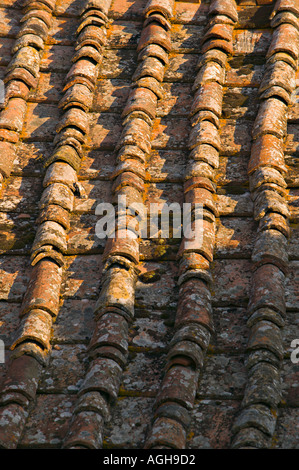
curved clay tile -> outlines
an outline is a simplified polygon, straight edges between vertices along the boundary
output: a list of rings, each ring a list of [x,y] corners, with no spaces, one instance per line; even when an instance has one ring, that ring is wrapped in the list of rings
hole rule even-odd
[[[24,15],[21,19],[21,25],[14,45],[12,49],[12,58],[6,69],[6,77],[3,79],[6,86],[5,108],[0,112],[0,135],[2,134],[0,145],[1,149],[0,164],[0,171],[3,178],[9,177],[16,157],[14,148],[11,144],[11,151],[5,152],[9,142],[14,143],[18,142],[23,128],[29,94],[37,87],[42,55],[52,22],[52,15],[55,3],[49,1],[48,3],[42,2],[38,3],[27,1],[24,5]],[[45,5],[48,11],[43,10]]]
[[[223,90],[218,78],[219,74],[211,75],[208,83],[204,78],[203,68],[214,66],[224,77],[227,55],[232,52],[232,38],[233,28],[224,26],[222,34],[226,33],[225,42],[219,34],[222,26],[220,18],[218,25],[209,28],[209,34],[205,36],[202,48],[198,76],[195,82],[193,102],[191,108],[191,117],[207,111],[192,128],[189,137],[190,163],[194,157],[193,167],[196,173],[190,174],[190,168],[186,168],[184,188],[185,201],[191,203],[194,217],[198,217],[194,211],[194,203],[201,203],[204,208],[200,227],[201,237],[195,232],[192,239],[185,236],[178,252],[178,260],[181,266],[179,281],[179,297],[175,323],[175,332],[169,346],[166,369],[162,384],[155,401],[153,425],[145,443],[145,448],[166,448],[179,449],[184,448],[189,425],[188,414],[192,411],[197,391],[199,375],[204,365],[204,356],[209,345],[214,328],[212,316],[209,269],[214,257],[215,235],[215,215],[216,211],[213,195],[216,189],[214,168],[218,166],[219,152],[221,145],[219,130],[215,123],[222,113]],[[214,1],[210,7],[209,14],[212,22],[219,15],[224,15],[234,22],[238,19],[235,1],[220,2]],[[211,169],[199,174],[201,164]],[[215,149],[210,153],[201,152],[205,147]],[[219,55],[221,49],[221,62],[212,60]],[[211,114],[216,117],[211,120]],[[211,162],[208,155],[212,155]],[[192,228],[194,234],[194,222]]]

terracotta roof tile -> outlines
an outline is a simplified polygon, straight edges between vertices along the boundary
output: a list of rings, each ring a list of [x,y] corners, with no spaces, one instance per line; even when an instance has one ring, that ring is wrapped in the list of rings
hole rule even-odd
[[[30,47],[28,46],[33,47],[38,51],[42,50],[45,48],[45,44],[43,39],[39,36],[35,34],[27,34],[23,35],[15,41],[15,43],[12,49],[12,53],[14,54],[16,53],[23,48]]]
[[[236,449],[246,447],[258,448],[262,449],[267,447],[267,438],[265,434],[260,430],[255,427],[248,426],[248,427],[239,430],[237,435],[233,438],[233,448]]]
[[[169,32],[164,29],[160,24],[156,24],[155,22],[152,22],[143,28],[140,39],[139,44],[138,42],[137,52],[140,52],[144,48],[152,44],[158,45],[162,47],[169,52],[171,49],[171,43],[170,36]]]
[[[299,29],[299,21],[296,15],[291,12],[287,11],[282,11],[276,15],[275,16],[271,22],[271,27],[274,28],[284,23],[288,23],[292,25],[296,28]]]
[[[97,390],[98,391],[105,394],[109,397],[110,402],[114,402],[117,398],[120,384],[121,376],[121,369],[119,365],[114,361],[110,359],[104,358],[97,358],[93,360],[91,365],[80,388],[79,397],[88,392]]]
[[[191,419],[187,409],[177,403],[173,402],[169,402],[162,405],[155,410],[154,419],[161,418],[167,418],[174,419],[182,425],[186,431],[188,431]]]
[[[196,147],[204,144],[213,146],[215,149],[220,150],[221,146],[220,138],[218,130],[216,126],[212,122],[208,121],[201,121],[193,127],[190,133],[189,138],[189,147],[191,151]]]
[[[262,448],[271,446],[283,390],[279,381],[286,343],[292,330],[288,309],[295,310],[297,304],[294,268],[296,261],[296,223],[296,103],[293,108],[298,52],[296,41],[298,17],[294,0],[277,2],[270,26],[270,1],[244,2],[237,7],[233,0],[193,3],[153,0],[145,4],[114,1],[108,21],[111,0],[88,0],[79,6],[71,0],[56,5],[52,0],[26,3],[25,8],[0,8],[0,22],[6,25],[0,74],[5,77],[7,95],[2,114],[4,127],[0,130],[2,211],[3,267],[0,274],[5,334],[13,343],[6,375],[8,388],[3,388],[0,398],[0,446],[12,448],[42,446],[70,448],[137,447],[172,449],[207,447]],[[170,239],[142,239],[133,214],[117,208],[118,230],[106,243],[95,236],[96,217],[93,213],[97,201],[111,202],[116,209],[119,196],[127,196],[127,203],[176,202],[204,205],[202,214],[192,207],[192,229],[200,214],[203,218],[203,242]],[[287,370],[291,370],[285,383],[287,402],[278,416],[279,427],[289,415],[293,366],[288,361]],[[29,282],[25,280],[19,257],[32,263]],[[18,378],[9,385],[21,363],[26,380]],[[16,323],[19,310],[22,316],[13,336]],[[291,433],[284,428],[284,444]],[[283,40],[286,30],[294,40]],[[287,339],[281,335],[286,324]],[[235,22],[238,30],[232,35]]]
[[[235,1],[233,0],[227,0],[223,1],[217,0],[213,0],[210,6],[209,13],[210,16],[217,15],[221,15],[226,16],[233,20],[235,22],[239,21],[238,20],[238,15]]]
[[[88,0],[83,7],[81,14],[90,9],[94,9],[99,10],[105,14],[106,15],[108,15],[108,12],[111,4],[111,0]]]
[[[51,165],[56,162],[62,161],[70,165],[74,170],[78,171],[80,166],[81,162],[80,156],[75,148],[69,145],[64,145],[64,142],[63,145],[59,146],[55,152],[45,162],[45,166],[47,167]],[[70,137],[78,140],[79,144],[83,143],[84,139],[83,135],[80,131],[73,128],[65,128],[63,131],[66,138]]]
[[[102,438],[103,420],[101,415],[92,411],[82,411],[75,415],[73,419],[71,427],[64,443],[64,448],[67,449],[81,448],[86,449],[97,449],[101,448],[102,444]]]
[[[7,104],[7,107],[1,112],[0,119],[0,127],[6,129],[20,133],[22,131],[23,125],[26,109],[26,102],[21,98],[11,98]]]
[[[254,216],[255,220],[260,220],[270,212],[276,212],[286,217],[289,217],[290,213],[285,199],[281,196],[275,191],[267,189],[259,193],[256,198],[254,202]]]
[[[210,81],[201,85],[197,91],[196,91],[191,109],[191,115],[193,115],[199,111],[203,110],[207,110],[213,112],[217,117],[221,116],[222,107],[223,91],[221,85],[215,81]]]
[[[255,121],[252,132],[253,138],[255,139],[262,135],[267,134],[272,134],[282,139],[286,134],[287,118],[286,111],[288,106],[280,100],[276,98],[270,98],[261,102],[258,115]]]
[[[269,308],[262,308],[264,309],[259,309],[254,312],[249,318],[247,322],[248,326],[251,327],[260,321],[267,320],[275,324],[279,327],[283,327],[285,325],[285,321],[283,317],[280,314],[280,313]]]
[[[276,420],[271,411],[267,406],[260,404],[255,404],[257,405],[252,405],[244,410],[242,414],[237,418],[235,423],[233,429],[236,432],[245,428],[250,427],[255,427],[270,437],[273,433],[275,428],[275,424]]]
[[[299,9],[295,1],[291,0],[277,0],[275,4],[274,8],[271,14],[271,18],[275,17],[276,13],[280,11],[289,11],[293,13],[297,16],[299,16]]]
[[[142,88],[140,86],[132,89],[128,98],[127,103],[122,113],[122,117],[126,117],[129,114],[135,111],[142,111],[149,115],[152,119],[156,117],[157,96],[153,92],[146,88]]]
[[[272,408],[278,407],[282,397],[280,389],[280,377],[279,372],[273,365],[267,364],[263,364],[262,366],[254,367],[250,370],[250,372],[245,398],[243,402],[243,406],[250,406],[250,405],[262,402]]]
[[[3,79],[4,83],[9,83],[9,81],[14,80],[19,80],[24,81],[27,85],[27,86],[31,88],[35,88],[37,85],[37,78],[32,75],[28,70],[21,68],[15,68]]]
[[[150,77],[155,78],[158,82],[162,82],[164,77],[164,64],[161,60],[156,57],[148,56],[140,63],[135,72],[132,78],[134,82],[144,77]]]
[[[299,32],[294,26],[287,23],[283,23],[278,26],[275,30],[273,34],[273,39],[267,54],[267,58],[268,57],[277,52],[285,52],[292,56],[296,60],[298,59],[299,45]]]
[[[28,416],[28,412],[24,410],[24,408],[18,404],[14,403],[11,403],[6,406],[0,409],[0,442],[2,447],[8,449],[15,449],[17,446],[21,436],[22,430],[24,427],[26,420]]]
[[[251,150],[251,155],[249,164],[248,169],[249,174],[250,174],[259,168],[266,167],[271,167],[275,168],[279,171],[284,173],[287,171],[284,160],[284,154],[283,141],[277,137],[272,134],[265,134],[260,137],[254,141]]]
[[[281,400],[280,371],[283,352],[281,329],[284,325],[286,309],[284,280],[288,270],[287,237],[289,236],[288,223],[289,214],[287,208],[284,176],[285,172],[283,140],[286,130],[287,121],[283,114],[289,100],[279,88],[291,94],[295,88],[294,75],[294,63],[298,58],[298,31],[289,21],[290,17],[288,13],[275,15],[280,9],[294,11],[295,2],[278,1],[273,11],[271,24],[275,29],[267,55],[266,72],[260,87],[261,103],[253,130],[254,140],[249,167],[250,188],[254,202],[254,217],[260,221],[259,232],[252,253],[252,261],[258,266],[252,277],[252,288],[248,308],[251,315],[248,322],[250,329],[247,365],[249,375],[240,414],[236,419],[233,429],[235,436],[232,444],[234,448],[248,445],[255,448],[259,448],[261,437],[254,428],[269,436],[274,434],[276,418],[270,411],[276,409]],[[267,116],[270,111],[274,126],[271,126]],[[275,94],[283,100],[274,99]],[[267,445],[263,437],[263,446]],[[291,41],[286,40],[285,33]]]
[[[272,212],[271,212],[266,215],[260,220],[259,227],[258,231],[260,232],[268,230],[274,229],[281,232],[286,238],[290,238],[290,228],[288,220],[286,217],[278,213]]]

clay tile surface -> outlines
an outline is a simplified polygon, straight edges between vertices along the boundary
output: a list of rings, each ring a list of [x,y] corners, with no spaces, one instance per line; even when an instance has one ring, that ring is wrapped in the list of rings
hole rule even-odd
[[[226,1],[218,0],[213,0],[210,7],[209,13],[210,15],[214,15],[218,14],[227,16],[233,20],[233,21],[237,21],[238,20],[238,16],[236,4],[234,0],[224,0]]]
[[[298,412],[297,382],[298,296],[298,105],[297,101],[299,13],[297,0],[227,0],[187,1],[160,0],[10,1],[0,2],[1,43],[0,92],[0,447],[12,449],[97,449],[111,457],[126,449],[170,450],[233,449],[296,448]],[[162,226],[165,208],[169,213],[169,235]],[[117,225],[106,222],[112,213]]]
[[[291,55],[295,60],[298,58],[299,44],[299,32],[294,26],[290,24],[284,23],[277,27],[274,32],[272,41],[269,49],[267,55],[269,58],[273,54],[277,52],[285,52]]]
[[[216,82],[212,81],[214,82],[209,82],[202,85],[196,93],[191,110],[191,115],[193,115],[197,112],[201,110],[207,110],[211,111],[220,117],[222,109],[222,99],[223,95],[222,86]]]
[[[106,311],[104,310],[109,307],[111,308],[115,307],[125,312],[129,315],[133,315],[134,309],[134,282],[135,284],[134,274],[128,270],[117,267],[111,267],[105,276],[105,280],[96,308],[96,312]]]
[[[155,421],[153,430],[151,436],[147,441],[145,447],[147,449],[156,448],[161,445],[166,445],[173,449],[183,449],[185,440],[185,431],[179,423],[174,420],[167,418],[160,418]]]
[[[73,191],[75,186],[78,180],[77,175],[73,168],[65,163],[61,162],[56,162],[51,165],[47,170],[43,181],[43,185],[45,188],[50,185],[56,183],[60,183],[70,187]]]
[[[40,344],[45,349],[50,349],[50,341],[52,322],[52,318],[50,314],[42,310],[33,310],[25,317],[23,317],[22,321],[17,333],[17,337],[12,345],[13,350],[17,345],[27,341],[34,341]]]
[[[114,255],[125,256],[136,264],[138,264],[139,260],[139,245],[138,240],[130,238],[110,238],[106,244],[104,256],[112,256]]]
[[[37,9],[35,10],[31,10],[25,14],[21,20],[21,22],[25,22],[28,19],[32,17],[36,17],[42,19],[42,22],[43,20],[50,29],[52,22],[51,14],[48,12],[44,10],[41,10]]]
[[[282,172],[287,172],[284,159],[284,154],[283,141],[274,135],[272,134],[265,134],[260,137],[254,141],[252,147],[251,151],[251,155],[248,167],[248,172],[250,174],[259,168],[266,167],[272,167],[277,169]]]
[[[188,409],[192,409],[195,397],[196,389],[196,382],[198,378],[198,373],[194,372],[191,368],[180,366],[174,366],[166,372],[165,377],[164,375],[162,386],[155,400],[155,406],[157,407],[166,402],[172,401],[181,405]]]
[[[288,92],[291,93],[295,85],[295,72],[289,64],[282,60],[277,60],[273,63],[269,64],[265,71],[265,76],[264,74],[263,80],[260,86],[260,91],[261,93],[274,86],[279,86],[283,88]]]
[[[82,411],[75,416],[72,422],[72,426],[66,438],[64,445],[64,449],[74,449],[78,448],[89,449],[101,449],[102,437],[101,433],[103,426],[103,421],[102,417],[98,414],[92,411]]]
[[[298,18],[294,13],[286,11],[283,11],[274,16],[271,22],[271,27],[274,28],[284,23],[288,23],[292,24],[295,28],[299,29],[299,22]]]
[[[269,167],[263,167],[258,169],[251,175],[250,180],[250,189],[252,193],[257,189],[262,187],[262,185],[269,183],[275,183],[273,184],[283,187],[281,188],[286,188],[287,184],[284,179],[281,173],[277,169]]]
[[[22,36],[15,42],[15,43],[12,49],[13,54],[17,53],[20,49],[28,47],[28,46],[33,47],[38,50],[43,50],[45,46],[44,47],[44,42],[42,38],[34,34],[27,34]]]
[[[84,6],[83,11],[90,9],[97,9],[104,13],[106,15],[107,15],[111,4],[111,0],[88,0]]]
[[[155,57],[159,59],[166,65],[168,65],[169,61],[168,53],[166,52],[164,48],[157,44],[152,43],[146,46],[141,49],[138,55],[138,61],[141,61],[148,57]]]
[[[276,192],[269,189],[263,191],[258,194],[255,200],[254,209],[254,214],[255,220],[259,220],[263,218],[268,212],[275,212],[285,216],[285,217],[289,217],[290,213],[285,199]]]
[[[40,37],[45,42],[47,38],[49,30],[48,26],[47,25],[42,19],[34,17],[28,19],[27,20],[22,26],[17,36],[17,38],[27,34],[34,34]]]
[[[207,40],[204,44],[202,48],[202,52],[205,53],[213,49],[219,49],[223,51],[227,54],[232,54],[233,52],[233,46],[232,41],[228,41],[223,39],[214,39],[212,38]]]
[[[23,300],[21,311],[23,315],[34,309],[45,310],[55,317],[58,313],[61,275],[61,269],[53,262],[47,260],[43,260],[32,269],[28,290]]]
[[[173,0],[149,0],[145,7],[144,13],[146,17],[152,13],[153,12],[160,12],[168,18],[171,18],[173,14],[174,2]]]
[[[203,42],[211,38],[218,38],[223,39],[229,41],[233,40],[232,39],[233,26],[232,25],[222,24],[216,24],[212,26],[211,26],[205,34],[203,38]]]
[[[284,288],[283,288],[285,277],[279,268],[271,264],[265,264],[258,268],[253,275],[253,287],[252,289],[253,293],[249,305],[249,310],[254,311],[260,308],[269,307],[277,311],[284,317],[286,308],[284,301]]]
[[[75,108],[70,108],[72,109],[67,110],[58,124],[57,128],[56,129],[57,133],[59,133],[64,129],[68,127],[75,127],[79,128],[82,132],[84,134],[88,133],[89,123],[87,114],[83,111],[79,109]]]
[[[14,68],[11,72],[10,71],[4,79],[4,83],[8,83],[11,80],[19,80],[23,81],[30,87],[35,88],[38,82],[37,78],[33,76],[31,72],[23,68],[19,67],[18,68]]]
[[[50,10],[54,10],[56,2],[54,1],[56,0],[41,0],[40,3],[44,5],[50,9]],[[31,2],[32,3],[30,0],[26,0],[23,4],[24,7],[28,6]]]
[[[15,449],[17,446],[21,435],[21,431],[23,428],[28,417],[28,412],[24,410],[24,408],[18,404],[12,403],[7,406],[0,409],[0,442],[2,447],[8,449]]]
[[[282,215],[278,213],[273,212],[268,214],[260,220],[259,229],[257,230],[261,231],[273,229],[280,231],[285,237],[289,238],[290,234],[290,228],[289,223],[287,218]]]
[[[171,47],[170,35],[160,24],[150,23],[143,29],[141,35],[137,50],[138,51],[142,50],[145,47],[151,44],[155,44],[161,46],[168,51],[170,51]]]
[[[40,202],[39,207],[42,209],[51,204],[55,204],[59,205],[70,212],[73,208],[74,198],[72,190],[66,184],[56,183],[50,183],[46,188],[43,193]]]
[[[8,142],[0,142],[0,170],[1,174],[5,177],[7,177],[10,175],[16,155],[14,145]]]
[[[253,249],[252,260],[257,264],[262,264],[271,263],[277,266],[284,272],[286,272],[288,264],[287,245],[287,241],[285,236],[281,232],[274,229],[270,229],[261,233],[260,233],[257,239],[254,250]]]
[[[0,128],[2,128],[21,133],[23,126],[26,109],[26,102],[21,98],[11,98],[8,103],[5,109],[1,112],[0,117]]]
[[[212,123],[208,121],[201,121],[193,127],[190,133],[189,140],[189,146],[190,150],[198,146],[203,144],[207,144],[216,148],[214,149],[220,150],[221,146],[220,138],[217,127]]]
[[[75,54],[72,59],[72,62],[76,62],[82,58],[87,57],[98,63],[100,62],[102,58],[100,52],[92,46],[85,45],[80,48],[79,48]]]
[[[227,54],[223,51],[217,48],[217,49],[212,48],[201,54],[198,61],[197,66],[198,69],[204,65],[205,64],[212,61],[217,63],[224,68],[227,62]]]
[[[8,84],[6,90],[6,95],[5,97],[7,101],[11,98],[20,98],[26,101],[28,100],[30,89],[27,84],[19,80],[11,80]]]
[[[47,167],[57,161],[63,161],[69,164],[73,168],[77,171],[80,167],[81,161],[80,157],[76,149],[69,145],[63,145],[58,147],[58,148],[45,162],[45,166]],[[75,138],[79,138],[82,143],[84,142],[83,134],[74,128],[64,128],[68,132],[65,134],[67,137],[71,136],[71,137],[75,136]]]
[[[244,410],[238,417],[235,422],[233,430],[235,433],[240,430],[250,427],[254,427],[261,431],[267,435],[272,436],[275,426],[275,419],[272,414],[270,409],[265,405],[261,404],[257,404],[249,407]]]
[[[12,362],[10,368],[10,374],[5,380],[3,384],[2,393],[13,392],[17,391],[22,394],[26,396],[30,401],[35,397],[35,393],[38,385],[38,381],[41,370],[39,363],[33,358],[29,356],[23,356]]]
[[[120,383],[121,377],[121,367],[112,360],[103,358],[98,358],[94,360],[90,368],[80,389],[80,395],[89,391],[96,390],[106,393],[110,398],[111,401],[116,400]]]
[[[8,72],[14,69],[19,67],[24,68],[30,72],[35,78],[39,72],[40,58],[39,53],[35,48],[28,46],[27,47],[23,47],[17,51],[7,70]]]
[[[84,84],[77,83],[68,89],[64,95],[63,99],[60,101],[59,106],[65,110],[71,107],[77,106],[82,108],[84,112],[88,112],[92,104],[92,94],[89,88]]]
[[[255,139],[264,134],[272,134],[280,138],[284,137],[286,133],[287,117],[286,112],[287,105],[280,100],[275,98],[269,98],[261,103],[258,116],[254,124],[252,134],[254,139]]]
[[[217,82],[221,85],[223,85],[225,80],[225,70],[220,64],[215,61],[216,62],[212,61],[203,64],[198,73],[194,83],[193,88],[194,91],[200,87],[200,85],[202,85],[207,82],[213,81]]]
[[[277,0],[275,4],[274,8],[272,12],[271,17],[274,17],[277,12],[282,11],[289,11],[299,16],[299,8],[295,0]]]
[[[210,303],[210,293],[208,288],[203,280],[197,279],[190,279],[181,286],[180,299],[178,306],[178,310],[176,318],[176,326],[181,326],[196,323],[200,324],[206,327],[211,331],[213,330],[212,313]]]
[[[152,77],[156,79],[157,81],[162,82],[164,77],[164,63],[156,57],[149,56],[142,61],[137,68],[133,76],[133,81],[136,81],[143,77]]]

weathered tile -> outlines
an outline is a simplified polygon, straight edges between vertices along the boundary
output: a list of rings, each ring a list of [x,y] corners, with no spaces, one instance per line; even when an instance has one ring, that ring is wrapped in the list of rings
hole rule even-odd
[[[60,345],[53,348],[51,352],[51,355],[48,367],[44,370],[40,379],[38,392],[44,394],[55,393],[55,394],[62,393],[74,393],[79,390],[82,380],[86,372],[87,365],[86,352],[86,346],[82,345]]]
[[[228,400],[226,401],[208,400],[202,399],[204,400],[197,400],[192,415],[192,420],[189,433],[187,440],[187,449],[194,449],[203,448],[201,449],[227,448],[230,446],[231,436],[231,426],[239,407],[238,401]]]
[[[1,290],[0,288],[1,295],[1,300],[7,300],[15,302],[20,302],[26,290],[29,279],[29,257],[19,256],[21,257],[11,256],[1,256]]]
[[[239,356],[230,357],[225,355],[216,355],[207,357],[203,374],[198,389],[197,396],[202,398],[217,399],[225,398],[232,399],[243,395],[247,377],[246,370],[244,364],[244,358]]]
[[[107,425],[104,434],[104,447],[115,448],[142,448],[144,443],[149,421],[152,414],[153,398],[133,398],[121,397],[114,408],[112,418],[111,424]]]

